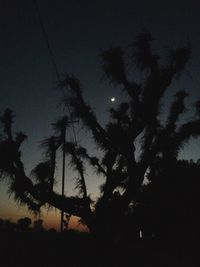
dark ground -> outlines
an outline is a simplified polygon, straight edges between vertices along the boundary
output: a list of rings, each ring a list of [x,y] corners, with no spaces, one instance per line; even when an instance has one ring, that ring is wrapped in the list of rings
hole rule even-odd
[[[47,267],[55,266],[64,267],[80,267],[84,266],[88,267],[92,266],[97,267],[124,266],[147,267],[196,267],[200,266],[200,261],[199,244],[193,243],[190,239],[190,243],[182,241],[178,243],[175,241],[163,241],[154,239],[146,239],[129,242],[124,241],[112,243],[112,242],[94,239],[91,235],[84,233],[65,233],[62,235],[58,233],[51,233],[45,232],[43,233],[19,233],[9,234],[1,233],[0,242],[0,266],[4,267],[8,266],[17,267],[42,267],[40,266]]]

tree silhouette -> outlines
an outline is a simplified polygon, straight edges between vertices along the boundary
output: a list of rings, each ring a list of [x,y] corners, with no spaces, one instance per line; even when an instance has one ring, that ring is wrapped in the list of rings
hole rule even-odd
[[[12,233],[12,235],[15,231],[16,233],[17,227],[16,223],[13,222],[8,219],[4,219],[0,218],[0,231],[1,235],[4,231],[4,233]]]
[[[142,218],[148,215],[148,219],[162,213],[164,206],[168,205],[169,209],[173,211],[173,200],[170,207],[166,194],[161,195],[165,190],[169,193],[178,190],[178,186],[173,184],[186,167],[178,159],[178,155],[183,146],[192,137],[198,137],[200,133],[199,101],[196,102],[196,118],[179,126],[178,121],[185,110],[184,99],[188,94],[184,91],[176,92],[166,123],[161,120],[161,101],[166,91],[177,77],[181,75],[185,68],[190,56],[190,49],[186,47],[171,49],[168,53],[165,63],[161,63],[160,56],[154,53],[151,46],[152,38],[150,33],[141,33],[130,47],[132,52],[129,58],[144,78],[140,84],[130,79],[131,73],[127,71],[127,64],[122,48],[112,48],[102,53],[102,68],[106,78],[125,92],[128,98],[127,102],[120,103],[118,107],[110,109],[110,121],[105,127],[100,124],[90,105],[84,99],[80,82],[74,75],[67,75],[58,84],[67,94],[67,98],[63,99],[69,104],[74,118],[78,118],[92,135],[94,142],[102,152],[102,157],[97,157],[89,154],[86,148],[76,143],[68,142],[62,147],[63,133],[67,125],[67,116],[53,124],[55,135],[45,140],[43,144],[46,148],[46,160],[35,167],[32,173],[35,178],[35,182],[26,176],[20,154],[20,147],[24,139],[22,134],[13,139],[12,127],[12,112],[7,109],[1,119],[4,128],[4,136],[1,140],[0,149],[0,167],[2,176],[10,176],[10,191],[14,193],[17,200],[27,204],[30,209],[37,211],[43,205],[47,203],[69,214],[77,215],[83,219],[92,231],[114,237],[130,222],[134,223],[134,217],[139,216],[137,229],[143,225]],[[56,161],[56,154],[61,147],[71,158],[71,162],[79,176],[76,184],[81,193],[76,197],[65,197],[53,192],[54,176]],[[101,195],[94,205],[94,209],[90,208],[92,201],[88,195],[84,176],[86,162],[90,164],[104,179],[101,189]],[[146,211],[146,199],[150,199],[152,203],[150,215]],[[143,185],[145,176],[150,183],[146,187]],[[139,146],[140,155],[136,155],[136,146]],[[156,227],[156,220],[152,220],[152,224]]]
[[[24,218],[20,218],[17,222],[18,231],[21,232],[28,232],[30,231],[30,227],[31,223],[32,223],[30,218],[26,217]]]
[[[44,231],[43,220],[42,219],[38,219],[34,221],[33,224],[33,231],[36,232],[43,232]]]

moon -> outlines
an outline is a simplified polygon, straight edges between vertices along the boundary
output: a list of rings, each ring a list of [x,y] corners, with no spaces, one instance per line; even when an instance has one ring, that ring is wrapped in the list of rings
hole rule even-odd
[[[116,98],[114,97],[113,96],[110,100],[111,102],[115,102]]]

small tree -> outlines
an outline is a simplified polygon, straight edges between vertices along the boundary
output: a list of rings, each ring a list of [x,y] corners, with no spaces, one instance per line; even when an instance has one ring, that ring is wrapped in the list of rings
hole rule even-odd
[[[43,232],[44,231],[43,220],[42,219],[38,219],[34,221],[33,224],[33,231],[36,232]]]
[[[154,184],[158,184],[157,181],[169,181],[173,169],[178,165],[178,153],[190,138],[199,136],[200,132],[199,102],[196,103],[197,117],[193,120],[180,126],[176,125],[185,108],[184,101],[187,94],[184,90],[176,93],[167,119],[167,123],[163,123],[160,119],[160,105],[164,94],[176,77],[183,73],[190,56],[190,48],[184,47],[169,50],[165,64],[160,64],[160,57],[152,51],[151,44],[152,39],[150,33],[141,33],[131,47],[134,51],[130,59],[144,76],[144,80],[141,84],[129,79],[126,70],[127,65],[124,59],[124,51],[120,48],[112,48],[102,53],[103,62],[102,67],[107,78],[116,86],[120,86],[128,96],[129,100],[120,104],[117,108],[110,108],[110,121],[104,128],[98,121],[91,107],[84,99],[80,82],[75,76],[66,75],[64,79],[59,82],[59,86],[68,93],[65,99],[70,106],[73,117],[78,118],[91,133],[94,141],[102,152],[101,158],[89,154],[86,148],[72,142],[66,142],[63,149],[71,158],[71,162],[79,174],[77,183],[80,193],[78,197],[63,197],[53,191],[54,176],[56,161],[56,153],[63,143],[63,132],[59,122],[53,125],[61,130],[44,142],[47,148],[46,161],[38,164],[32,172],[36,182],[26,176],[20,156],[20,146],[26,135],[20,134],[21,138],[13,138],[12,129],[12,113],[9,109],[3,115],[1,120],[4,127],[4,137],[1,141],[0,148],[0,167],[2,174],[10,177],[10,191],[14,193],[16,198],[25,203],[32,209],[37,211],[41,206],[47,203],[69,214],[77,215],[85,221],[92,231],[108,234],[114,237],[128,220],[132,220],[132,211],[138,207],[145,177]],[[91,200],[87,192],[84,171],[84,165],[87,161],[105,179],[101,188],[101,194],[98,201],[94,204],[95,208],[91,210]],[[140,155],[136,158],[136,143],[140,148]]]
[[[28,232],[30,231],[30,227],[32,222],[30,218],[26,217],[22,218],[20,218],[17,222],[18,231],[21,232]]]

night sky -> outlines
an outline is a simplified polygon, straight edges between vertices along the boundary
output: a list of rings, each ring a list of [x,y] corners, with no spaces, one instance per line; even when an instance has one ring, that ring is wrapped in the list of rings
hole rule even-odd
[[[154,38],[154,47],[158,52],[165,53],[171,47],[181,46],[189,43],[192,49],[192,57],[182,78],[176,81],[172,87],[173,91],[166,96],[166,101],[163,105],[163,111],[167,112],[167,105],[176,89],[184,89],[193,94],[187,101],[189,111],[185,119],[192,118],[191,105],[200,95],[200,77],[199,73],[200,65],[200,2],[196,0],[184,1],[153,1],[109,0],[105,1],[79,0],[37,0],[40,10],[60,74],[69,73],[74,73],[81,81],[85,97],[93,107],[100,121],[104,124],[107,118],[106,112],[110,106],[119,103],[125,96],[103,79],[103,74],[101,70],[101,51],[113,46],[121,46],[125,48],[133,42],[135,36],[145,28],[151,32]],[[51,124],[61,115],[63,110],[60,104],[62,96],[61,92],[56,89],[56,77],[41,29],[35,7],[32,0],[0,0],[0,86],[1,90],[0,107],[1,114],[7,106],[15,111],[15,129],[24,131],[28,135],[28,139],[23,146],[23,158],[28,175],[33,166],[42,159],[42,152],[38,147],[40,141],[51,134]],[[5,183],[0,190],[0,217],[7,217],[16,219],[21,216],[27,215],[26,209],[16,206],[6,193]],[[180,156],[186,158],[200,158],[199,148],[200,142],[192,140],[186,147]],[[91,170],[87,170],[87,182],[89,190],[95,198],[98,194],[98,186],[101,181],[95,176]],[[81,130],[81,125],[76,125],[77,139],[86,144],[92,152],[93,148],[90,144],[90,136]],[[66,193],[71,195],[73,186],[72,180],[74,176],[69,170]],[[116,96],[116,103],[110,103],[110,98]],[[60,181],[58,176],[57,190],[60,190]],[[70,129],[66,138],[71,139]]]

